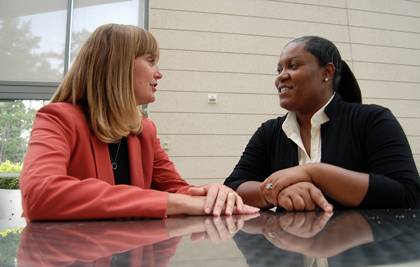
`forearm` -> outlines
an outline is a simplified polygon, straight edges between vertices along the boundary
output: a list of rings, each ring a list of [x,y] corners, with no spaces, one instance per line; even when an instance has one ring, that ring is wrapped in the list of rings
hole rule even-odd
[[[243,182],[237,189],[237,192],[242,198],[245,204],[249,205],[263,209],[268,209],[273,207],[273,205],[272,205],[266,201],[261,192],[260,188],[261,182],[253,181]]]
[[[174,193],[169,193],[168,195],[167,216],[176,215],[204,215],[204,206],[205,202],[204,197],[195,197],[187,195]]]
[[[326,195],[346,206],[351,207],[356,207],[362,202],[368,190],[369,184],[369,175],[366,173],[356,172],[332,165],[323,163],[311,164],[303,165],[308,172],[314,184]]]

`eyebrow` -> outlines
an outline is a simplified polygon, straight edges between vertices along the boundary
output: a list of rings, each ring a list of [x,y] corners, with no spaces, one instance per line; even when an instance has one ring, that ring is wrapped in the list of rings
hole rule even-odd
[[[294,59],[300,60],[300,57],[298,56],[292,56],[294,57],[286,58],[285,61],[289,61],[296,60]],[[281,66],[280,61],[280,59],[277,65],[280,66]]]

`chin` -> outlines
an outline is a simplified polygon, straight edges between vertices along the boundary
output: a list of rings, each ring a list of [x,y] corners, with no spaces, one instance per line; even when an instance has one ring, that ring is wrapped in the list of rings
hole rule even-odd
[[[292,105],[291,104],[290,102],[283,100],[283,102],[280,98],[280,107],[287,110],[291,110]]]

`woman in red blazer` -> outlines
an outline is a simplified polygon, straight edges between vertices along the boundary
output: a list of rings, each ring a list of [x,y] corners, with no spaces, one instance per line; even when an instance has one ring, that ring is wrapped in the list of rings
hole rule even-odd
[[[253,213],[259,210],[243,204],[242,199],[232,190],[222,185],[189,186],[180,176],[175,167],[160,145],[153,122],[142,116],[138,109],[138,105],[154,102],[157,82],[162,76],[157,65],[159,54],[158,44],[151,34],[135,26],[108,24],[100,27],[89,37],[52,98],[51,103],[40,109],[36,115],[20,180],[24,215],[27,220],[68,220],[139,217],[150,217],[161,218],[171,215],[185,214],[196,215],[205,214],[222,215]]]

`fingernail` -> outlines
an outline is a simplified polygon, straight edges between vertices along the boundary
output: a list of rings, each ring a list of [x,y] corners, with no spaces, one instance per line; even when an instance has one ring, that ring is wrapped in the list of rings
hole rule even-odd
[[[209,214],[210,212],[210,208],[205,208],[205,213]]]

